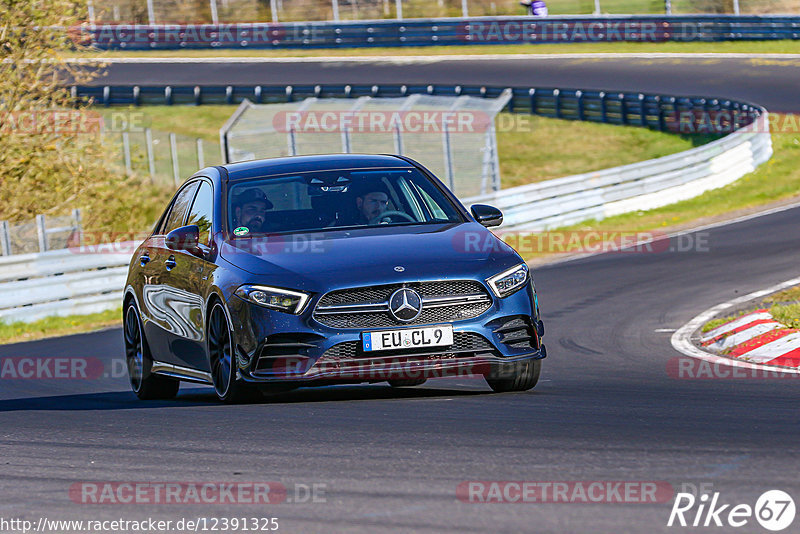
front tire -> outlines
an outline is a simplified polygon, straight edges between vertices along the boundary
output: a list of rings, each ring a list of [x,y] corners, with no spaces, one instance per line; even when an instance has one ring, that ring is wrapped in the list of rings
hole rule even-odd
[[[177,395],[180,385],[179,381],[156,375],[152,373],[152,358],[146,340],[143,335],[143,330],[139,313],[135,303],[132,299],[126,306],[124,314],[124,337],[127,369],[132,390],[140,400],[171,399]]]
[[[498,393],[507,392],[511,392],[526,391],[534,388],[538,382],[541,370],[541,360],[527,360],[518,364],[512,377],[506,378],[492,378],[486,375],[485,380],[493,391]]]
[[[224,308],[220,302],[216,302],[213,306],[209,315],[207,330],[207,339],[210,369],[215,392],[220,401],[231,404],[255,401],[261,397],[260,392],[256,388],[245,383],[236,377],[236,364],[234,336],[230,328]]]

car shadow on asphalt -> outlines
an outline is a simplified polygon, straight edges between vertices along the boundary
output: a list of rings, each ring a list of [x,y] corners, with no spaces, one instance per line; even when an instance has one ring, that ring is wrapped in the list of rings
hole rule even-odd
[[[169,408],[216,405],[225,406],[217,400],[216,396],[210,388],[191,388],[179,394],[175,399],[142,401],[137,399],[133,393],[128,391],[45,396],[0,400],[0,412],[27,411],[91,411],[120,410],[150,408]],[[267,404],[271,405],[326,402],[417,399],[430,399],[450,397],[465,397],[481,395],[491,395],[490,391],[474,389],[456,389],[427,387],[397,388],[380,385],[356,385],[352,386],[329,386],[314,388],[302,388],[288,392],[266,396],[248,405]]]

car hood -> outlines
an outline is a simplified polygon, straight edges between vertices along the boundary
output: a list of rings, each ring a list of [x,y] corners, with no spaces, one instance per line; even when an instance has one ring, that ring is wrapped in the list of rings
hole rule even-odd
[[[309,291],[325,291],[338,287],[382,284],[413,280],[430,280],[476,278],[484,279],[517,264],[520,260],[516,252],[486,229],[477,223],[389,226],[370,228],[328,231],[323,233],[276,235],[227,241],[220,247],[223,259],[254,275],[253,282]]]

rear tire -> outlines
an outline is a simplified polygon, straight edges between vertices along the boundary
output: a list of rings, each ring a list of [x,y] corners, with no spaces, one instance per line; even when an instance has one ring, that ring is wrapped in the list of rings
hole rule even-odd
[[[495,378],[485,377],[486,381],[492,390],[498,393],[520,391],[526,391],[534,388],[538,382],[541,370],[541,360],[527,360],[518,364],[513,377],[507,378]]]
[[[424,378],[419,379],[402,379],[388,380],[389,385],[394,388],[403,387],[409,387],[418,386],[423,384],[428,380]]]
[[[130,300],[125,309],[124,316],[124,337],[127,369],[132,390],[140,400],[171,399],[177,395],[180,385],[179,381],[156,375],[152,373],[152,358],[144,335],[139,313],[134,300]]]
[[[207,333],[207,341],[210,369],[215,392],[220,401],[230,404],[253,402],[262,399],[261,394],[257,388],[247,384],[236,377],[237,371],[236,363],[234,335],[229,326],[226,313],[221,303],[217,301],[212,307],[208,318]]]

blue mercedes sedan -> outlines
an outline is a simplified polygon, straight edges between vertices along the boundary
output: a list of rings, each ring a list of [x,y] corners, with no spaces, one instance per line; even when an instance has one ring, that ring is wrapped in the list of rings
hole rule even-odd
[[[321,155],[269,159],[204,168],[181,186],[146,240],[135,251],[129,269],[123,300],[124,340],[131,389],[141,399],[174,398],[182,381],[209,384],[223,402],[241,402],[259,398],[262,394],[315,385],[388,382],[393,387],[420,385],[430,378],[482,376],[494,392],[523,391],[535,387],[546,352],[535,289],[528,267],[516,252],[486,228],[502,224],[502,212],[487,205],[473,205],[469,211],[430,171],[407,157],[383,155]]]

